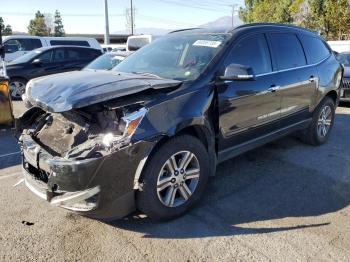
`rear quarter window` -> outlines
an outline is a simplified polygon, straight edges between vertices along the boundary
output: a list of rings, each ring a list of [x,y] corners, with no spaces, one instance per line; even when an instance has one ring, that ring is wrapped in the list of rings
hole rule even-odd
[[[330,51],[329,50],[326,46],[324,42],[320,39],[319,38],[305,35],[299,35],[300,39],[304,47],[304,48],[307,58],[309,64],[314,64],[319,62],[326,58],[330,55]]]
[[[306,60],[304,52],[301,44],[299,40],[295,34],[291,33],[270,33],[270,39],[272,48],[275,59],[279,70],[290,69],[306,65]]]

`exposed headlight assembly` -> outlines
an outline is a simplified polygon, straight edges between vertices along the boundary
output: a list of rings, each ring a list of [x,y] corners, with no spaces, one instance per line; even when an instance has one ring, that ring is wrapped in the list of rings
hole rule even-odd
[[[146,114],[148,110],[146,108],[142,108],[137,111],[129,115],[125,116],[121,118],[121,122],[119,125],[119,129],[124,133],[121,135],[116,135],[112,133],[108,133],[104,135],[102,139],[102,143],[105,147],[109,148],[115,144],[124,143],[122,142],[129,141],[129,140],[135,132],[138,126]]]

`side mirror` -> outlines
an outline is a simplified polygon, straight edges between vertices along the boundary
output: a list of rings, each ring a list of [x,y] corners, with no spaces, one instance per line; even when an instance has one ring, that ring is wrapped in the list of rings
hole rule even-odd
[[[40,66],[42,63],[43,62],[39,59],[34,59],[32,62],[33,66],[34,65]]]
[[[254,76],[252,68],[248,66],[237,64],[231,64],[226,67],[224,76],[220,76],[219,79],[224,80],[249,80],[253,80],[254,78]]]

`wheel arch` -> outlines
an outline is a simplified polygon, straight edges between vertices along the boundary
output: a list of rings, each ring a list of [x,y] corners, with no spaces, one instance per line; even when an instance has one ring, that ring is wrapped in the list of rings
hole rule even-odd
[[[338,97],[338,93],[334,90],[332,90],[328,92],[325,97],[329,97],[334,101],[335,105],[337,105]]]

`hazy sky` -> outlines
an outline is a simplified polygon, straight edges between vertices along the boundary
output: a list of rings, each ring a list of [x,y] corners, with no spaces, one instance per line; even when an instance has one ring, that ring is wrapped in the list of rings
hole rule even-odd
[[[0,16],[2,16],[6,24],[10,24],[15,31],[27,32],[28,21],[33,18],[36,11],[39,10],[43,13],[53,13],[57,8],[61,13],[65,29],[67,33],[103,33],[104,29],[103,4],[104,0],[0,0]],[[173,29],[180,28],[197,26],[216,19],[222,16],[231,15],[232,8],[232,4],[244,5],[244,0],[138,0],[134,0],[134,5],[136,8],[136,27],[152,27]],[[130,6],[130,0],[108,0],[109,4],[110,24],[110,32],[121,31],[126,29],[125,9]]]

